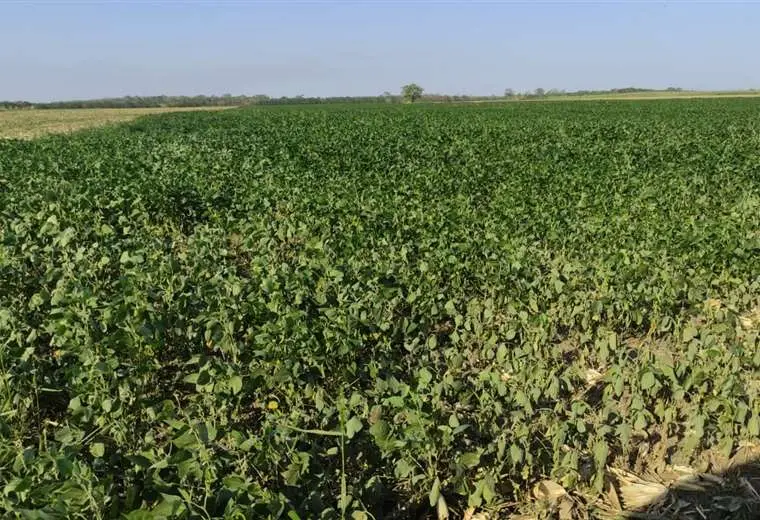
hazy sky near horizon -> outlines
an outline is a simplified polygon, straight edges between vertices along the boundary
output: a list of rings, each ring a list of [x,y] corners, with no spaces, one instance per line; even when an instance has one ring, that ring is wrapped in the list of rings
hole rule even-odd
[[[456,94],[500,94],[506,89],[602,89],[630,86],[657,88],[734,89],[760,88],[760,3],[716,2],[630,2],[382,1],[278,1],[150,2],[0,2],[0,100],[42,101],[135,95],[258,94],[281,96],[375,95],[387,91],[398,92],[402,83],[417,82],[429,92]]]

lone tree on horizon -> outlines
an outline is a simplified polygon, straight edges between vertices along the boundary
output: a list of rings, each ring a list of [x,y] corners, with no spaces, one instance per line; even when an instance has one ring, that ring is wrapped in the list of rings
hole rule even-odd
[[[403,86],[401,90],[401,94],[405,101],[412,103],[421,97],[425,89],[415,83],[411,83]]]

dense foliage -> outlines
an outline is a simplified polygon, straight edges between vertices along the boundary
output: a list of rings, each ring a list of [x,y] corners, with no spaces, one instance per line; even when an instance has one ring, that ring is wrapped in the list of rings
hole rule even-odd
[[[706,450],[727,456],[760,433],[758,309],[760,294],[760,103],[754,99],[588,103],[541,103],[439,108],[420,106],[271,108],[162,115],[118,127],[30,141],[0,141],[0,507],[26,518],[341,518],[409,518],[434,504],[455,511],[523,503],[533,483],[549,477],[584,499],[593,513],[595,494],[605,487],[605,468],[652,469],[664,464],[694,465]]]

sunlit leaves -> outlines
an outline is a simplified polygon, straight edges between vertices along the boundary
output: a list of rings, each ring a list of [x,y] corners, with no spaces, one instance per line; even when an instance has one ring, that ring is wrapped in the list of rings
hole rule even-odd
[[[465,507],[511,502],[549,475],[572,491],[603,486],[606,465],[669,432],[667,451],[686,459],[707,448],[728,451],[758,435],[757,336],[759,214],[757,100],[722,101],[517,104],[507,106],[290,108],[175,115],[138,121],[132,125],[30,142],[0,142],[0,407],[0,466],[3,510],[65,511],[83,516],[300,517],[405,517],[409,505]]]

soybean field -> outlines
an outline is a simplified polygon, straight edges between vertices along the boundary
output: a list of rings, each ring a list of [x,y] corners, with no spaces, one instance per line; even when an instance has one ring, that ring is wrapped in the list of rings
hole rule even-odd
[[[626,511],[656,508],[663,518],[700,518],[719,513],[734,518],[757,513],[757,499],[742,483],[717,506],[663,498],[673,482],[725,489],[731,479],[714,475],[760,455],[760,99],[537,102],[471,105],[265,107],[158,115],[115,126],[29,140],[0,139],[0,512],[23,519],[267,519],[549,519],[614,518]]]

